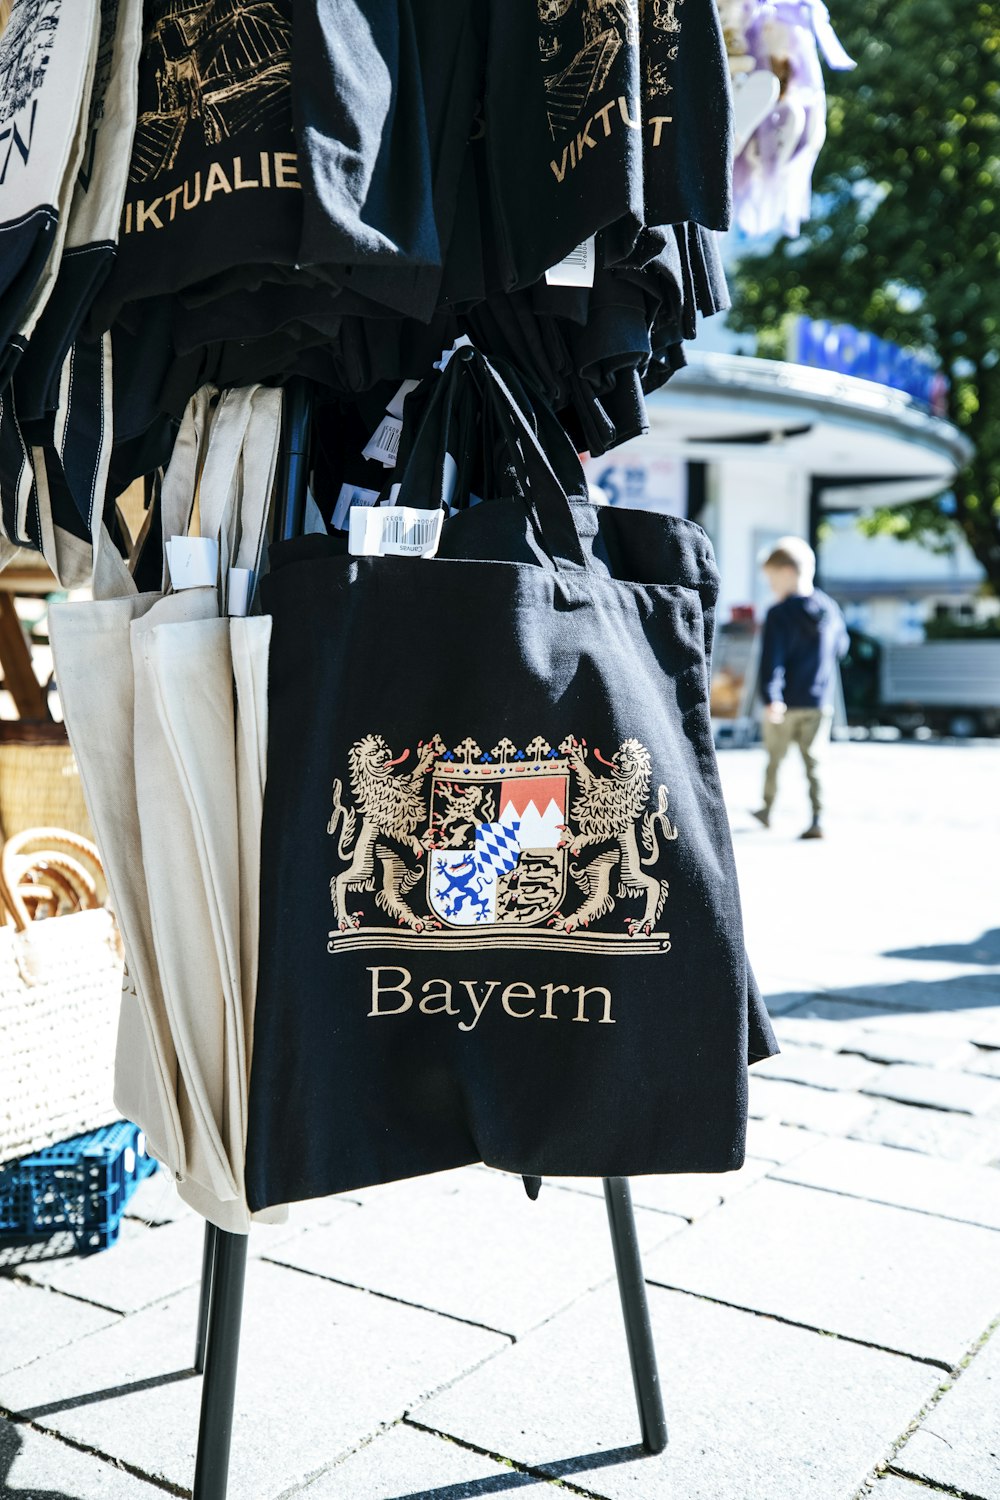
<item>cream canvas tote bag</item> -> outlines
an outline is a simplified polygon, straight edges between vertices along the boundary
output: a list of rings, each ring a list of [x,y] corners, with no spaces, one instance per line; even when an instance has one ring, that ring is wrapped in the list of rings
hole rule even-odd
[[[202,1148],[180,1187],[182,1197],[221,1227],[236,1231],[250,1227],[243,1186],[252,1015],[255,1002],[261,786],[269,620],[213,618],[165,624],[154,611],[132,625],[139,816],[158,963],[171,1028]],[[220,560],[219,595],[236,595],[229,578],[257,572],[280,441],[281,392],[260,387],[225,392],[213,419],[199,489],[202,534],[218,539]],[[234,637],[243,689],[234,690]]]
[[[197,510],[196,554],[208,542],[216,550],[210,573],[193,573],[194,585],[178,588],[185,559],[176,555],[172,592],[129,596],[131,578],[102,532],[95,567],[98,591],[121,595],[98,603],[56,606],[51,631],[70,737],[87,768],[80,770],[98,842],[102,845],[130,966],[118,1037],[115,1099],[121,1111],[144,1126],[157,1155],[173,1170],[183,1198],[222,1228],[244,1232],[250,1221],[242,1185],[258,934],[259,837],[264,769],[269,618],[227,619],[220,613],[230,591],[234,608],[242,605],[246,575],[257,572],[280,441],[281,391],[253,387],[221,395],[206,387],[189,404],[160,493],[162,527],[168,544],[188,536]]]
[[[165,598],[161,593],[140,593],[102,527],[95,536],[94,602],[54,604],[49,613],[50,635],[63,710],[125,950],[126,964],[117,1046],[115,1102],[120,1112],[143,1127],[153,1153],[179,1181],[187,1175],[187,1146],[194,1127],[159,980],[149,909],[149,893],[142,856],[135,773],[135,697],[130,626],[154,609],[176,621],[203,617],[217,608],[209,590],[188,591]],[[189,404],[161,490],[161,514],[165,534],[186,534],[193,505],[199,453],[208,420],[213,392],[205,387]]]

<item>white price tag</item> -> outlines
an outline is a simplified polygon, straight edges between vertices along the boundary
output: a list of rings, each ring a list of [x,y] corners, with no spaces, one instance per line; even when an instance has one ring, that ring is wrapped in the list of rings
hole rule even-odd
[[[443,372],[456,352],[463,347],[474,347],[471,338],[467,335],[463,334],[456,339],[450,349],[442,351],[440,359],[434,362],[433,368]]]
[[[354,508],[350,511],[349,550],[352,555],[367,556],[431,557],[436,554],[440,542],[444,513],[439,507],[433,511],[408,507],[384,506],[377,508]]]
[[[396,393],[385,409],[388,414],[398,419],[403,417],[405,399],[412,390],[416,389],[420,382],[413,379],[409,379],[402,382]]]
[[[370,507],[375,505],[379,498],[379,492],[344,482],[341,487],[332,517],[332,526],[338,530],[346,530],[348,526],[348,515],[353,506]]]
[[[395,466],[402,429],[402,420],[387,413],[363,450],[363,457],[368,460],[381,462],[385,467],[390,468]]]
[[[175,592],[195,587],[215,587],[218,576],[218,542],[212,538],[175,536],[169,539],[166,545],[168,566],[171,584]]]
[[[455,514],[455,509],[452,504],[455,494],[458,477],[458,471],[457,462],[447,450],[444,456],[443,473],[443,506],[448,510],[449,514]]]
[[[244,617],[248,615],[253,592],[253,570],[234,567],[228,571],[227,613],[231,617]]]
[[[415,379],[404,380],[387,406],[385,415],[363,451],[363,455],[366,459],[380,462],[386,467],[395,467],[402,428],[404,404],[407,395],[420,383]]]
[[[592,236],[573,250],[562,260],[545,272],[546,284],[588,288],[593,287],[596,267],[596,238]]]

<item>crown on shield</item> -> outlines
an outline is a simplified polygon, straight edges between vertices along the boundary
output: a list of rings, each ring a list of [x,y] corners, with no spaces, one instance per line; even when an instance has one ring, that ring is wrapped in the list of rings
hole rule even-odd
[[[453,756],[455,763],[461,766],[467,766],[482,760],[482,752],[479,745],[470,737],[468,737],[454,749]]]

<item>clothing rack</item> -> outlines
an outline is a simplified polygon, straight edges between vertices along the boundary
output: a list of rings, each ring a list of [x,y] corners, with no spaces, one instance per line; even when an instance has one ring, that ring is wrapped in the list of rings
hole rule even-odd
[[[203,1382],[193,1500],[226,1500],[248,1242],[248,1237],[206,1225],[194,1369],[203,1375]],[[604,1190],[643,1445],[648,1454],[662,1453],[667,1443],[667,1431],[639,1245],[628,1178],[621,1177],[604,1178]],[[275,538],[286,540],[302,533],[304,523],[311,416],[311,392],[307,381],[295,378],[286,388],[284,446],[274,527]]]

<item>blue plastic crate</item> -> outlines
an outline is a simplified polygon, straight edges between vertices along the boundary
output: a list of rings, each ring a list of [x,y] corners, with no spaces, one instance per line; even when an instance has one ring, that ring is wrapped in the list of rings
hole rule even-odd
[[[156,1160],[147,1155],[144,1133],[130,1122],[118,1122],[42,1150],[0,1168],[0,1242],[45,1239],[57,1233],[73,1233],[79,1252],[86,1253],[106,1248],[116,1242],[124,1210],[136,1186],[156,1169]]]

